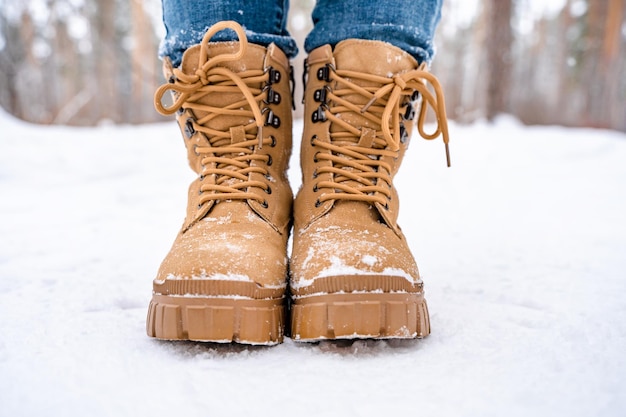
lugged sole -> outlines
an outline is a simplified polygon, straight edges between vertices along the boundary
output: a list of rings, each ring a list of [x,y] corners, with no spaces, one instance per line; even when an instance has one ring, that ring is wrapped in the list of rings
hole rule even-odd
[[[230,298],[153,295],[149,308],[146,327],[148,336],[168,340],[186,340],[225,343],[235,342],[244,344],[261,345],[274,345],[282,342],[285,316],[285,310],[284,299],[248,299]]]
[[[430,323],[427,305],[422,293],[371,293],[360,293],[322,294],[295,298],[291,307],[291,338],[297,341],[315,341],[327,339],[355,339],[364,338],[385,339],[396,338],[405,339],[422,338],[430,334]]]

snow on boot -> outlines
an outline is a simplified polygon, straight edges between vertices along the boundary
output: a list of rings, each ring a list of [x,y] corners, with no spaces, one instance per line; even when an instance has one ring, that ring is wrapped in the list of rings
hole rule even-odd
[[[154,106],[163,114],[176,113],[188,155],[190,166],[198,175],[189,188],[187,215],[171,250],[164,260],[153,283],[153,295],[147,318],[147,335],[161,339],[236,342],[250,344],[278,344],[283,338],[286,302],[287,262],[286,246],[291,222],[292,193],[286,177],[286,168],[291,151],[292,132],[290,66],[286,55],[273,44],[266,48],[248,43],[243,28],[235,22],[220,22],[208,30],[201,43],[185,51],[180,69],[173,69],[169,61],[165,60],[164,71],[169,82],[157,89]],[[212,35],[226,28],[235,30],[239,42],[210,42]],[[174,104],[166,108],[161,101],[168,89],[173,94]]]
[[[430,334],[429,316],[418,269],[397,221],[399,207],[397,194],[392,182],[407,148],[416,108],[421,103],[417,126],[422,136],[429,140],[443,135],[447,155],[448,132],[443,97],[438,81],[410,55],[387,43],[362,40],[345,40],[332,49],[328,44],[312,51],[307,60],[308,75],[305,90],[305,122],[301,150],[303,184],[295,200],[294,213],[295,221],[290,283],[292,301],[291,330],[293,340],[376,338],[418,338]],[[423,127],[428,104],[437,116],[437,130],[432,134],[425,133]],[[434,89],[434,95],[427,87],[428,82]]]

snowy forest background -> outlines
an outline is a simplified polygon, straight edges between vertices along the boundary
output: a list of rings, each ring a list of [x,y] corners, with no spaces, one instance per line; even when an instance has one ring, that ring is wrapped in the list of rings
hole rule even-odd
[[[559,124],[567,126],[600,127],[626,131],[626,0],[445,0],[443,16],[436,39],[437,51],[433,71],[444,84],[449,116],[458,122],[467,123],[504,112],[512,114],[527,124]],[[152,108],[152,94],[162,77],[157,52],[159,40],[163,33],[159,0],[0,0],[0,106],[23,120],[43,124],[96,125],[103,122],[122,123],[144,123],[162,120]],[[301,47],[311,25],[310,14],[315,0],[291,0],[290,29]],[[301,66],[301,58],[294,63]]]
[[[155,274],[179,229],[185,212],[188,184],[193,178],[176,122],[159,117],[152,104],[153,89],[163,81],[156,48],[163,33],[159,0],[0,0],[0,417],[275,416],[277,412],[324,417],[411,415],[443,417],[626,417],[626,218],[626,0],[444,0],[445,11],[437,36],[438,53],[433,69],[444,85],[451,124],[452,168],[445,168],[442,142],[414,139],[406,161],[394,181],[402,198],[399,221],[424,278],[433,332],[426,340],[297,343],[290,339],[273,348],[159,341],[146,337],[145,320]],[[308,29],[314,0],[292,0],[290,26],[301,47]],[[301,185],[299,150],[304,121],[294,120],[294,146],[288,176],[294,191]],[[575,126],[528,126],[523,123]],[[493,117],[502,111],[514,115]]]

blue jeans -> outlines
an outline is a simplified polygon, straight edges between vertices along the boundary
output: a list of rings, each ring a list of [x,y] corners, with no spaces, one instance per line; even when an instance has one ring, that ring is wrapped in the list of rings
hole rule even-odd
[[[340,41],[352,38],[384,41],[393,44],[414,56],[419,62],[431,60],[434,54],[433,35],[441,14],[442,0],[317,0],[312,16],[314,27],[304,43],[307,52],[326,44],[336,45]],[[207,29],[218,21],[233,20],[245,27],[249,42],[266,46],[273,42],[292,58],[296,55],[298,50],[295,42],[286,29],[289,0],[215,0],[211,1],[189,0],[162,0],[163,18],[167,33],[161,45],[159,53],[161,57],[168,56],[175,66],[179,65],[184,51],[191,46],[200,42]],[[222,31],[211,39],[215,41],[237,40],[233,31]]]

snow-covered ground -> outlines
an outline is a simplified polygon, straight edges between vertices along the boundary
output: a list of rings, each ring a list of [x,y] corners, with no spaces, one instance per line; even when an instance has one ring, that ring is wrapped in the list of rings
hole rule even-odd
[[[155,341],[145,335],[145,320],[153,276],[182,222],[188,181],[192,178],[174,123],[133,127],[106,126],[94,129],[30,126],[1,113],[0,118],[0,416],[251,416],[280,415],[329,416],[383,416],[395,414],[423,416],[622,416],[626,414],[626,135],[612,132],[551,127],[524,127],[506,117],[494,125],[452,126],[452,169],[445,168],[443,144],[415,138],[398,180],[402,200],[401,221],[425,280],[434,333],[428,339],[407,342],[359,341],[352,343],[297,344],[289,340],[274,348]],[[294,187],[299,184],[299,167],[294,161],[291,171]]]

